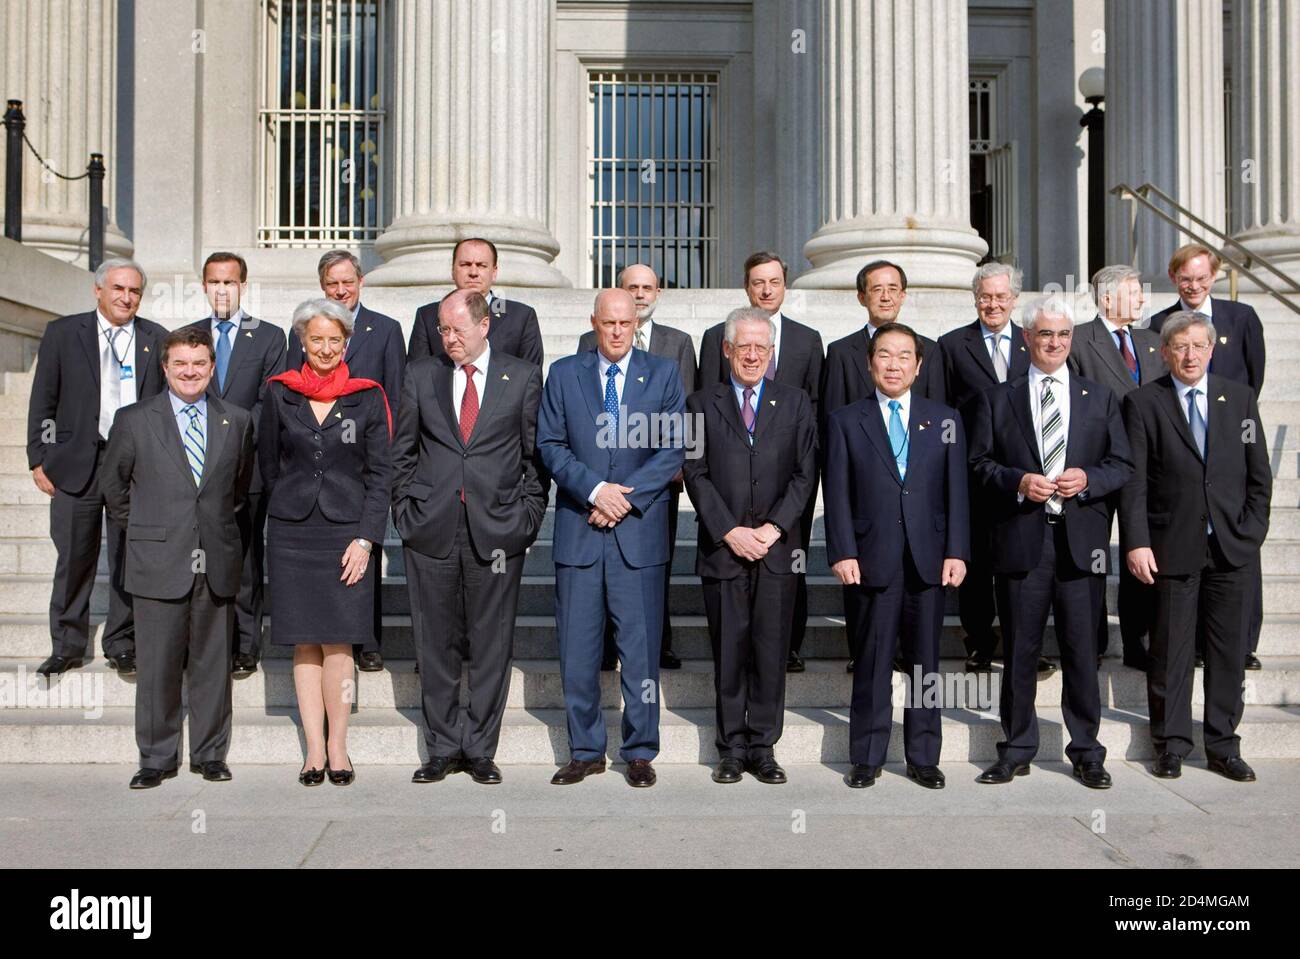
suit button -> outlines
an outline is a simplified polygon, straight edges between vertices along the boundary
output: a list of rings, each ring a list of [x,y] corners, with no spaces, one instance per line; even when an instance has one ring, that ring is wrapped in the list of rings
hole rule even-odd
[[[315,459],[320,460],[323,456],[323,451],[318,450],[313,453]]]
[[[321,442],[321,435],[318,433],[314,434],[313,435],[313,440],[317,442]]]
[[[465,452],[462,454],[464,459],[466,459],[468,458],[468,454],[469,453]]]
[[[1199,519],[1204,522],[1209,520],[1206,514],[1202,514]]]
[[[759,481],[757,480],[753,480],[752,482],[752,486],[756,486],[755,487],[759,485]]]
[[[903,495],[908,495],[908,492],[910,491],[904,490],[903,493]]]
[[[314,470],[313,476],[317,478],[321,477],[324,473],[320,470],[316,470],[315,472]]]

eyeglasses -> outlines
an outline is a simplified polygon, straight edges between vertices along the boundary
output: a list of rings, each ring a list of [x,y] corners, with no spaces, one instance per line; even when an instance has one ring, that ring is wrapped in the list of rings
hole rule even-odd
[[[1066,343],[1070,341],[1072,334],[1072,330],[1054,331],[1044,330],[1042,331],[1035,331],[1033,335],[1040,344],[1047,344],[1055,340]]]
[[[438,325],[436,329],[440,336],[454,336],[461,339],[471,331],[474,327],[470,327],[463,329],[458,329],[451,327]]]
[[[772,350],[772,346],[767,346],[755,344],[737,345],[733,345],[733,351],[742,355],[751,354],[761,357],[768,355]]]
[[[1016,297],[1012,294],[1005,294],[989,295],[985,294],[977,297],[975,302],[980,306],[987,306],[995,303],[1002,305],[1012,302]]]
[[[1186,343],[1178,345],[1171,345],[1167,347],[1174,355],[1181,357],[1189,353],[1204,354],[1210,351],[1212,345],[1208,343]]]

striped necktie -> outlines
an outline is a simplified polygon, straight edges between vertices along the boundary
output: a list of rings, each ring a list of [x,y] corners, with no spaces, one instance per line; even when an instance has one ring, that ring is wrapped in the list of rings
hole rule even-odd
[[[1044,475],[1048,480],[1054,480],[1062,471],[1065,449],[1065,435],[1062,426],[1062,416],[1053,393],[1054,377],[1048,376],[1043,379],[1040,406],[1041,440]],[[1058,494],[1053,494],[1046,502],[1045,507],[1050,512],[1059,514],[1062,510],[1063,498]]]
[[[184,432],[183,439],[187,460],[196,485],[200,485],[204,464],[205,438],[198,408],[191,404],[182,408],[182,412],[189,416],[189,423]]]

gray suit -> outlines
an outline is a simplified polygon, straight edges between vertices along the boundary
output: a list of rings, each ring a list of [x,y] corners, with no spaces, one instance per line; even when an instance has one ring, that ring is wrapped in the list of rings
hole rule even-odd
[[[1152,330],[1129,327],[1134,355],[1138,369],[1138,380],[1134,380],[1125,363],[1116,338],[1099,319],[1075,326],[1068,366],[1072,373],[1108,387],[1121,399],[1128,393],[1165,375],[1168,369],[1160,352],[1160,335]],[[1135,663],[1144,660],[1143,641],[1154,620],[1155,591],[1132,576],[1122,558],[1127,550],[1121,536],[1118,604],[1122,640],[1126,658]],[[1108,602],[1103,594],[1097,639],[1099,656],[1107,651],[1109,641]],[[1117,500],[1113,498],[1108,507],[1113,522]]]
[[[684,395],[688,396],[699,388],[699,370],[693,342],[688,333],[653,321],[648,353],[676,361],[681,374]],[[669,544],[668,577],[671,573],[678,525],[679,499],[684,486],[682,478],[675,478],[670,484],[667,491],[669,506]],[[662,621],[662,650],[671,651],[671,631],[668,598],[669,592],[666,588]],[[584,333],[580,339],[578,352],[591,351],[597,348],[596,334],[594,330]],[[605,660],[614,659],[614,641],[612,620],[607,625],[605,641]]]
[[[136,601],[137,656],[136,731],[142,768],[169,770],[177,765],[182,723],[181,700],[183,673],[188,673],[191,763],[224,760],[230,737],[231,707],[230,673],[236,597],[239,588],[243,549],[235,514],[245,503],[255,461],[250,413],[209,395],[202,475],[196,486],[187,460],[169,391],[119,411],[105,452],[102,483],[109,517],[126,527],[125,585]]]

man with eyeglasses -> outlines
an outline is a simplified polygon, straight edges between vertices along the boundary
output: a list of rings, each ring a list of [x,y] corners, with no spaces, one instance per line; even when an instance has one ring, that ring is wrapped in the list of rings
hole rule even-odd
[[[944,377],[946,404],[960,411],[968,437],[971,429],[970,413],[976,400],[982,392],[1027,374],[1030,358],[1019,327],[1011,319],[1022,284],[1021,271],[1009,265],[995,262],[978,267],[971,284],[978,316],[974,322],[943,334],[938,341]],[[990,533],[981,501],[983,492],[973,476],[969,482],[972,561],[958,591],[960,619],[965,635],[967,658],[964,667],[969,671],[990,672],[998,638],[993,627],[996,605],[990,554]],[[1046,677],[1057,667],[1045,657],[1039,664],[1039,671]]]
[[[1175,251],[1170,261],[1168,274],[1179,294],[1179,301],[1152,316],[1150,328],[1158,334],[1168,318],[1180,311],[1190,311],[1206,317],[1215,329],[1214,351],[1209,372],[1249,386],[1258,400],[1264,383],[1265,363],[1265,343],[1261,322],[1255,310],[1247,304],[1212,297],[1210,293],[1220,266],[1220,259],[1214,252],[1199,244],[1187,244]],[[1262,568],[1252,570],[1251,594],[1247,604],[1249,642],[1245,657],[1245,668],[1255,670],[1263,668],[1256,654],[1263,620]],[[1202,665],[1204,643],[1198,639],[1197,666]]]
[[[1004,668],[999,711],[1005,739],[998,743],[998,760],[976,780],[985,784],[1004,784],[1028,773],[1039,746],[1036,670],[1049,611],[1053,614],[1063,673],[1061,709],[1070,740],[1065,751],[1077,779],[1089,788],[1108,789],[1112,782],[1104,767],[1106,751],[1098,739],[1101,705],[1096,669],[1096,626],[1110,563],[1108,498],[1122,487],[1134,471],[1118,400],[1113,391],[1069,372],[1067,364],[1074,324],[1072,305],[1061,296],[1043,297],[1028,306],[1023,337],[1032,360],[1027,374],[981,394],[974,404],[969,444],[973,472],[985,491],[983,506],[988,511],[1004,641]]]
[[[1167,317],[1161,331],[1162,351],[1170,373],[1124,398],[1124,416],[1135,465],[1133,476],[1123,489],[1120,502],[1121,541],[1127,545],[1126,563],[1134,576],[1158,592],[1147,679],[1151,733],[1157,756],[1152,772],[1160,778],[1177,778],[1193,746],[1194,641],[1201,634],[1205,642],[1203,741],[1210,770],[1238,782],[1254,781],[1255,773],[1241,757],[1237,727],[1243,715],[1244,653],[1247,641],[1245,614],[1260,549],[1268,531],[1272,476],[1256,399],[1250,387],[1210,372],[1219,330],[1199,312],[1181,311]]]

